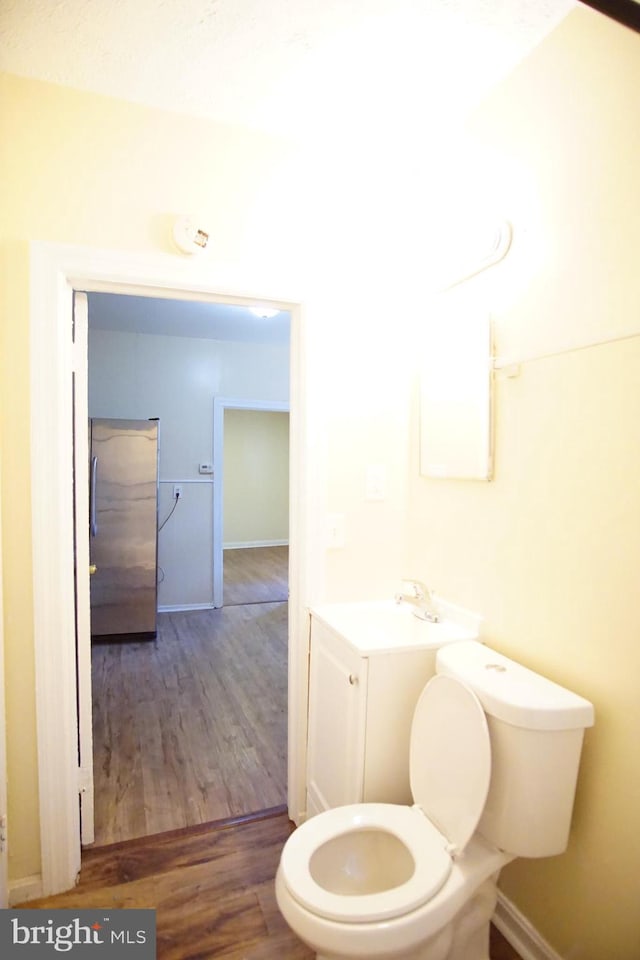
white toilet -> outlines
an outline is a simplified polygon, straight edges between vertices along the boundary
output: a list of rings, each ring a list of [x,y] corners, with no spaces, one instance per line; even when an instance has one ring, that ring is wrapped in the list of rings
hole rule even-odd
[[[488,960],[489,924],[496,904],[498,871],[514,857],[545,857],[563,852],[567,845],[584,729],[594,723],[591,703],[475,641],[462,641],[438,650],[435,676],[427,683],[414,712],[410,750],[411,785],[415,806],[366,803],[338,807],[315,816],[296,829],[285,845],[276,877],[276,898],[283,916],[298,937],[316,951],[318,960],[354,958],[401,960]]]

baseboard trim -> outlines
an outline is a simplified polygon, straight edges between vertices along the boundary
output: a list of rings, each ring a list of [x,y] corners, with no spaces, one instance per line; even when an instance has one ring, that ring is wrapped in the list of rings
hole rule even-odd
[[[492,921],[509,943],[520,955],[523,960],[564,960],[539,933],[530,922],[502,892],[498,891],[498,902]]]
[[[243,549],[264,547],[281,546],[287,546],[289,543],[288,539],[279,540],[266,540],[242,542],[223,542],[223,550]]]
[[[189,604],[161,605],[163,606],[158,606],[158,613],[184,612],[202,610],[209,610],[214,609],[212,601],[207,603]]]
[[[83,863],[95,855],[102,856],[105,851],[113,852],[124,851],[128,849],[141,849],[147,846],[154,846],[165,841],[169,841],[179,838],[187,838],[238,827],[277,817],[289,817],[286,805],[282,804],[270,808],[248,813],[201,823],[162,832],[129,839],[99,846],[89,845],[82,848]]]
[[[42,879],[41,874],[28,876],[14,881],[9,881],[9,906],[11,907],[43,897]]]

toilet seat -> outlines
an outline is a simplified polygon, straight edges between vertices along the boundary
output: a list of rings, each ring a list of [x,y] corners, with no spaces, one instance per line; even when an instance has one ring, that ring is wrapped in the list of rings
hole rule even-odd
[[[344,922],[372,922],[391,918],[417,908],[431,898],[444,884],[452,868],[452,862],[446,839],[418,808],[380,803],[362,803],[333,808],[311,819],[294,831],[283,849],[280,864],[283,879],[292,897],[310,912],[327,919]],[[380,892],[352,895],[331,892],[314,880],[310,866],[313,855],[327,843],[344,835],[371,829],[390,835],[403,844],[413,860],[413,872],[405,882]]]
[[[486,715],[478,698],[472,690],[455,678],[438,674],[430,679],[419,698],[414,712],[410,742],[410,782],[413,799],[447,839],[453,854],[462,852],[474,833],[484,810],[491,780],[491,747]]]
[[[427,902],[443,887],[452,870],[452,858],[462,852],[475,831],[483,811],[490,782],[491,754],[488,728],[484,711],[476,695],[457,679],[436,674],[426,685],[415,708],[410,747],[410,784],[416,805],[411,807],[384,803],[359,803],[330,809],[311,819],[295,830],[284,846],[280,863],[281,877],[292,898],[316,917],[346,923],[370,923],[404,916]],[[402,869],[380,867],[380,858],[373,849],[380,840],[391,853],[390,860],[401,859]],[[365,832],[381,834],[360,847],[360,862],[357,834]],[[318,858],[326,854],[325,867],[317,870]],[[354,839],[353,844],[340,844],[341,837]],[[368,878],[352,884],[351,875]],[[385,872],[390,876],[385,886]]]

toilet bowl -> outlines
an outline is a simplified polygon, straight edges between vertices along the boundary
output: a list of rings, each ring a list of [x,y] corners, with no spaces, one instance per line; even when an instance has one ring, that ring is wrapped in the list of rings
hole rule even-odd
[[[437,831],[417,807],[398,807],[386,804],[356,804],[330,810],[298,828],[287,843],[276,877],[276,899],[284,918],[301,939],[317,952],[318,958],[397,958],[443,960],[452,956],[451,951],[455,933],[452,922],[462,911],[474,916],[476,928],[489,920],[495,908],[495,879],[501,868],[512,858],[475,836],[460,859],[453,860]],[[392,853],[390,871],[384,870],[384,859],[396,844],[403,854]],[[323,818],[322,841],[312,829],[304,830]],[[361,836],[361,849],[354,854],[350,840]],[[326,857],[326,866],[316,861]],[[407,870],[406,859],[413,863]]]
[[[438,653],[437,675],[428,682],[416,706],[411,734],[410,767],[414,806],[364,802],[331,809],[312,818],[296,829],[284,846],[276,878],[276,899],[289,927],[324,960],[355,958],[402,960],[488,960],[489,923],[495,908],[498,875],[503,866],[518,855],[543,856],[562,851],[566,845],[583,730],[594,721],[592,704],[473,641],[464,641]],[[555,774],[550,803],[539,802],[544,822],[530,825],[531,812],[512,808],[509,796],[519,797],[542,776]],[[495,841],[503,833],[512,839],[511,850]],[[570,771],[558,792],[557,770]],[[503,733],[504,722],[518,733]],[[511,765],[517,773],[509,779]],[[530,847],[533,829],[535,849]]]

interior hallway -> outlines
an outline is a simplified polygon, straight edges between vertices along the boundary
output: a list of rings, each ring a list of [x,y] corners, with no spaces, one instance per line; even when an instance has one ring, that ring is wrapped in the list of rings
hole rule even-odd
[[[287,650],[286,547],[278,549],[279,566],[265,554],[269,574],[264,583],[277,584],[278,593],[262,590],[262,596],[285,596],[273,602],[239,602],[221,609],[159,614],[157,641],[93,643],[92,654],[95,814],[95,847],[272,808],[286,803],[287,731]],[[229,589],[248,598],[258,584],[259,557],[253,555],[244,575],[240,554],[256,554],[256,550],[231,552],[239,555],[229,567]]]

